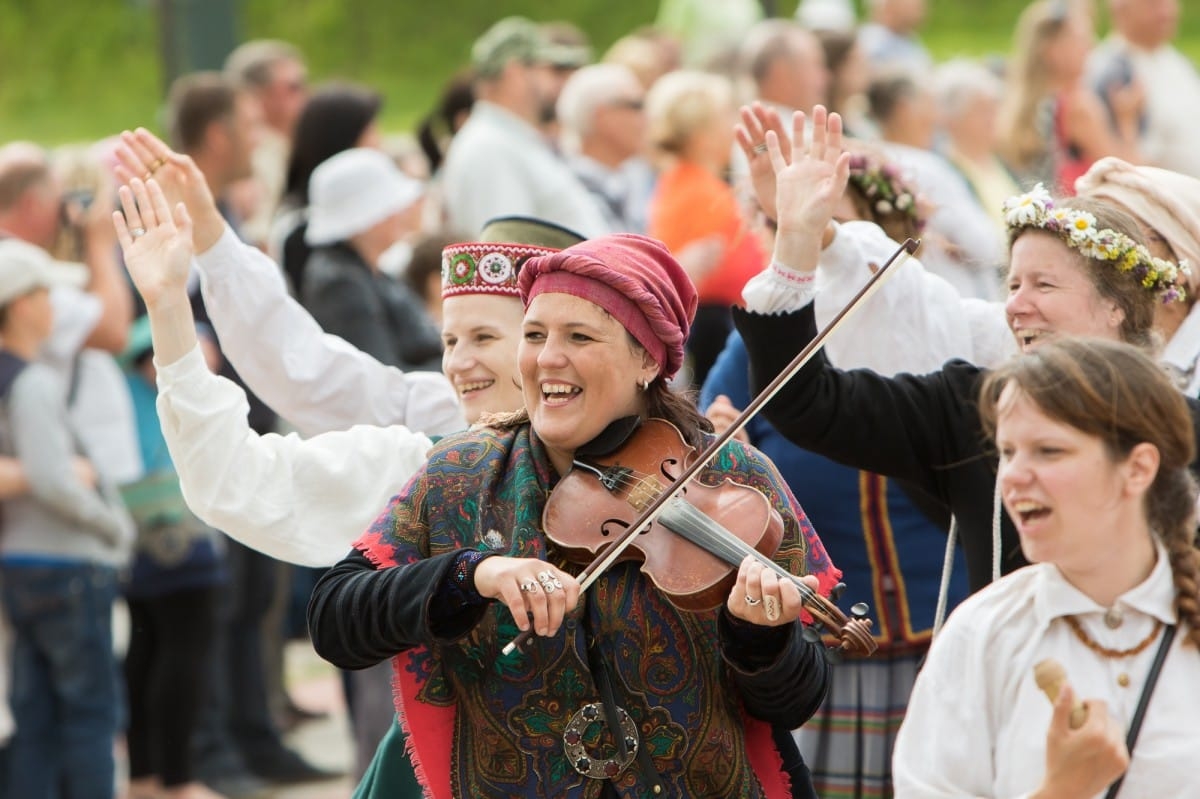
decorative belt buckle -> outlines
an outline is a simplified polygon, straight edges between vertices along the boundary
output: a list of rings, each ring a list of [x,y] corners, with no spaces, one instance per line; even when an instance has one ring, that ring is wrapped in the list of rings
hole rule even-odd
[[[564,750],[568,760],[577,771],[585,776],[596,779],[612,779],[621,774],[634,759],[638,750],[639,743],[636,725],[624,709],[617,706],[618,723],[628,752],[626,758],[617,757],[602,759],[592,757],[585,748],[583,742],[584,733],[593,723],[604,723],[603,706],[599,703],[591,703],[584,706],[571,717],[563,733]]]

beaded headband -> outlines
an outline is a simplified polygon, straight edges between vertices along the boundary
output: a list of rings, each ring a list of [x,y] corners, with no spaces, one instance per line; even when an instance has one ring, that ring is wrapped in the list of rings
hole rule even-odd
[[[489,242],[469,242],[448,246],[442,250],[442,299],[455,296],[474,294],[520,297],[517,281],[517,276],[522,265],[531,258],[557,253],[558,249],[521,244]]]
[[[1092,259],[1114,262],[1119,270],[1130,275],[1144,288],[1156,295],[1165,304],[1185,299],[1186,293],[1179,277],[1190,274],[1188,263],[1182,262],[1177,266],[1166,260],[1153,257],[1145,247],[1124,234],[1107,228],[1098,228],[1095,217],[1087,211],[1068,208],[1056,208],[1049,192],[1039,183],[1029,193],[1008,198],[1003,205],[1006,225],[1010,233],[1020,229],[1036,228],[1055,234],[1069,247]]]

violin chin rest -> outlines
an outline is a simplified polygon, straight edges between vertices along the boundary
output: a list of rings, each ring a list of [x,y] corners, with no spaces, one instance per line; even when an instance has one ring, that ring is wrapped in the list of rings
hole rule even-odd
[[[601,431],[596,437],[577,448],[574,456],[578,459],[583,459],[604,457],[621,448],[642,423],[642,419],[635,415],[615,419]]]

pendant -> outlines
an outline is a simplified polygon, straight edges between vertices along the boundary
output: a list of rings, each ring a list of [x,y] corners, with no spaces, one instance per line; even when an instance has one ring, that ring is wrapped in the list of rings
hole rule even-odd
[[[1111,629],[1116,629],[1120,627],[1123,622],[1123,615],[1120,610],[1113,608],[1109,608],[1104,615],[1104,622],[1107,627]]]
[[[1129,686],[1131,681],[1129,675],[1123,672],[1117,676],[1117,682],[1119,686],[1124,688]]]

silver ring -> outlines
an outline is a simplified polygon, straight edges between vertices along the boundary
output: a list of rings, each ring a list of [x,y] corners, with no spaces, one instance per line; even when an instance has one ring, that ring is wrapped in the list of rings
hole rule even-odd
[[[130,230],[131,237],[135,239],[145,235],[147,232],[145,228],[141,227],[135,227]]]
[[[767,152],[768,148],[767,144],[765,142],[754,145],[753,150],[754,153],[759,154]]]
[[[544,583],[553,579],[554,577],[553,573],[547,570],[543,570],[536,575],[537,580]]]
[[[538,585],[536,581],[531,580],[529,581],[523,582],[520,584],[520,588],[522,591],[532,593],[537,591]]]
[[[757,598],[751,597],[750,595],[746,595],[745,600],[747,605],[751,606],[755,606],[761,603],[762,600]]]
[[[561,583],[555,579],[541,581],[541,587],[546,594],[550,594],[562,587]]]

